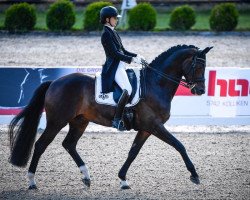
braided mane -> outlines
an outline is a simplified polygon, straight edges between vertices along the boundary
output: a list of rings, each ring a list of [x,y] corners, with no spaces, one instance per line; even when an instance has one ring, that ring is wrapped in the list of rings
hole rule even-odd
[[[194,48],[198,50],[199,48],[193,45],[176,45],[178,46],[174,46],[165,51],[155,58],[150,64],[150,66],[156,66],[163,62],[164,61],[174,53],[180,50],[192,48]]]

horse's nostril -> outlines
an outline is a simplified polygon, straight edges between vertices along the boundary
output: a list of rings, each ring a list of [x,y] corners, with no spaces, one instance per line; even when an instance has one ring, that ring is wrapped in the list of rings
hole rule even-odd
[[[201,94],[204,94],[205,92],[205,90],[204,89],[200,89]]]

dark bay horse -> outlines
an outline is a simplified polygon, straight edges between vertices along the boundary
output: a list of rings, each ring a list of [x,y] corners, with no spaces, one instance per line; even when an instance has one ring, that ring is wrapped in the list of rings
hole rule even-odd
[[[115,113],[115,107],[97,104],[94,97],[95,87],[95,78],[90,76],[78,73],[74,73],[63,77],[51,82],[46,82],[40,85],[35,92],[30,102],[21,113],[16,116],[10,124],[9,132],[11,149],[10,162],[14,165],[21,167],[26,166],[29,159],[34,142],[35,146],[30,166],[28,172],[28,176],[30,183],[30,189],[35,189],[36,185],[34,177],[39,160],[47,147],[62,128],[69,124],[69,131],[62,144],[74,160],[83,175],[83,181],[85,185],[90,186],[90,177],[88,169],[76,150],[76,146],[79,139],[87,127],[89,122],[93,122],[105,126],[111,127],[111,122]],[[135,125],[138,132],[130,150],[127,159],[118,174],[121,181],[121,189],[130,188],[126,181],[126,174],[131,164],[138,154],[142,146],[151,134],[175,148],[181,155],[188,170],[191,174],[190,178],[192,182],[199,184],[199,177],[194,166],[189,157],[184,146],[164,127],[164,123],[170,118],[171,102],[180,83],[190,88],[192,94],[201,95],[205,93],[205,81],[204,77],[206,62],[206,55],[212,47],[207,47],[203,51],[194,46],[178,45],[162,53],[143,69],[145,73],[146,87],[146,91],[145,98],[140,101],[134,108],[135,112]],[[37,130],[41,115],[44,108],[45,108],[47,120],[47,126],[40,138],[35,142]],[[182,79],[183,75],[185,79]]]

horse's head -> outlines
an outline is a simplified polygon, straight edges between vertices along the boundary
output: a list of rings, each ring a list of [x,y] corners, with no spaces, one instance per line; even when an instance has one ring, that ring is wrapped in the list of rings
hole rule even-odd
[[[206,54],[214,47],[207,47],[203,50],[196,50],[193,56],[188,59],[187,60],[187,61],[183,63],[183,72],[184,76],[190,87],[191,93],[197,95],[201,95],[205,93],[205,76],[206,58]]]

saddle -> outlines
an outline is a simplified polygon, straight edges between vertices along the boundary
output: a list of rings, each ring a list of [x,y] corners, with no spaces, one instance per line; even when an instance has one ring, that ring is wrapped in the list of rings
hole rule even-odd
[[[113,86],[113,91],[108,93],[102,93],[102,86],[101,77],[101,73],[97,73],[95,79],[96,77],[95,84],[95,99],[98,104],[103,104],[107,105],[116,106],[119,99],[122,93],[122,89],[119,87],[117,83],[114,83]],[[140,86],[140,70],[138,69],[127,69],[126,72],[128,76],[130,83],[132,87],[132,92],[130,98],[126,107],[131,107],[136,105],[140,100],[141,93]]]
[[[132,87],[132,92],[124,111],[123,120],[125,124],[127,130],[134,129],[136,130],[136,127],[134,125],[134,111],[133,106],[134,106],[139,103],[140,100],[142,96],[141,83],[142,80],[141,75],[142,74],[140,69],[127,69],[126,72],[128,76],[128,78]],[[97,73],[95,79],[96,77],[95,84],[95,99],[98,104],[103,104],[112,106],[116,106],[120,97],[122,93],[122,90],[117,83],[114,83],[113,87],[113,91],[109,93],[102,93],[101,73]]]

